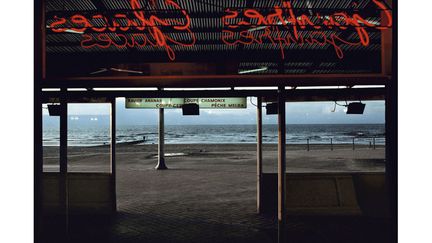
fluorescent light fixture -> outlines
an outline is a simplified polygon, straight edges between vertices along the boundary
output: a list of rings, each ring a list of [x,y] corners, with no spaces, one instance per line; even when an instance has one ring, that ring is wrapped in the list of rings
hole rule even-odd
[[[143,72],[141,71],[131,70],[125,69],[113,68],[109,68],[109,70],[119,72],[131,73],[138,74],[143,74]],[[99,70],[89,73],[92,74],[97,74],[105,72],[109,71],[108,70],[107,68],[100,68]]]
[[[253,32],[254,31],[266,29],[268,27],[272,25],[265,25],[263,26],[258,26],[247,30],[250,32]],[[289,24],[290,22],[286,20],[285,20],[283,24],[280,20],[274,25],[283,25],[285,22],[285,24]],[[313,15],[311,10],[309,8],[309,12],[312,16]],[[297,20],[301,20],[302,19],[301,17],[297,17]]]
[[[253,28],[247,30],[250,32],[251,32],[259,30],[265,29],[271,25],[265,25],[264,26],[260,26]],[[278,25],[282,25],[284,24],[280,21],[279,21],[275,24]],[[289,24],[289,21],[285,20],[285,22],[284,20],[285,24]],[[299,17],[296,19],[300,20],[301,18]]]
[[[235,87],[234,90],[276,90],[279,88],[275,86],[269,86],[267,87]]]
[[[309,14],[312,15],[313,15],[312,9],[312,5],[311,5],[310,1],[306,0],[306,4],[308,9]]]
[[[155,88],[95,88],[92,90],[97,91],[155,91],[159,89]]]
[[[297,87],[297,89],[346,89],[346,87],[334,86],[305,86],[301,87]]]
[[[42,88],[42,91],[46,92],[46,91],[50,92],[61,91],[61,89],[59,88]]]
[[[376,26],[380,26],[381,25],[380,21],[374,20],[367,20],[366,18],[366,21],[370,24],[374,24]],[[358,19],[358,23],[362,24],[363,22],[359,20]]]
[[[108,71],[108,69],[106,68],[102,68],[98,70],[90,73],[91,74],[96,74]]]
[[[351,87],[347,86],[307,86],[297,87],[297,89],[353,89],[370,88],[383,88],[386,86],[384,85],[356,85]]]
[[[78,34],[84,34],[84,32],[72,30],[71,29],[67,29],[63,32],[69,33]]]
[[[231,88],[227,87],[222,87],[218,88],[164,88],[165,91],[193,91],[210,90],[231,90]]]
[[[268,70],[268,67],[262,67],[260,68],[248,70],[242,70],[237,73],[239,74],[243,74],[252,73],[264,71]]]
[[[352,87],[356,89],[367,88],[385,88],[385,85],[357,85],[354,87]]]
[[[110,68],[110,70],[119,72],[132,73],[139,74],[143,74],[143,72],[141,71],[130,70],[124,69],[114,68]]]
[[[73,29],[66,29],[63,31],[67,33],[80,34],[84,34],[84,32],[72,30]],[[48,25],[45,27],[48,29],[52,28]]]
[[[265,29],[269,26],[260,26],[253,28],[247,30],[250,32],[256,31],[264,29]]]

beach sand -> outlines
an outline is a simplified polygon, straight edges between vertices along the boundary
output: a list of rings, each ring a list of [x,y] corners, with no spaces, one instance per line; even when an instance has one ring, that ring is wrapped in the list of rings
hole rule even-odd
[[[119,144],[117,148],[117,200],[118,212],[114,220],[100,222],[76,220],[71,219],[70,227],[76,232],[77,242],[83,242],[87,239],[95,239],[106,242],[275,242],[277,229],[275,218],[256,214],[256,144],[198,144],[166,145],[166,153],[185,153],[180,156],[166,157],[166,163],[169,169],[164,171],[154,171],[157,160],[157,145],[135,145]],[[306,151],[306,145],[287,145],[287,172],[325,172],[358,171],[377,172],[384,171],[384,159],[385,149],[381,146],[374,149],[357,145],[354,151],[351,145],[335,145],[333,152],[327,145],[311,145],[310,151]],[[320,217],[314,218],[290,217],[287,224],[288,239],[292,242],[385,242],[387,220],[345,217],[339,218],[330,218]],[[69,147],[69,171],[109,171],[109,146],[97,147]],[[277,146],[273,144],[265,144],[263,148],[264,154],[264,172],[277,172]],[[46,171],[58,169],[58,147],[44,147]]]
[[[312,144],[307,152],[307,145],[287,145],[287,172],[354,172],[358,171],[367,172],[383,172],[385,167],[384,161],[385,155],[385,149],[382,145],[373,149],[366,145],[355,145],[355,150],[352,149],[352,145],[334,145],[332,151],[329,145]],[[194,168],[198,165],[204,167],[218,167],[222,168],[227,165],[234,166],[230,169],[237,170],[236,164],[243,171],[255,172],[256,168],[256,144],[168,144],[165,146],[166,164],[173,169],[181,169]],[[109,146],[96,146],[94,147],[68,147],[68,156],[69,171],[92,171],[105,172],[109,171]],[[157,162],[157,145],[153,144],[140,145],[124,144],[118,144],[116,149],[117,155],[117,167],[121,169],[126,166],[129,170],[142,170],[153,169]],[[263,172],[277,172],[277,144],[263,144]],[[44,164],[46,171],[58,170],[59,156],[58,147],[44,147]]]

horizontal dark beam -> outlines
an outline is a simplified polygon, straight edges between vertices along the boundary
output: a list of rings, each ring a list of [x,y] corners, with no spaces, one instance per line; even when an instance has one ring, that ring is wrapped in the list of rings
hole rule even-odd
[[[172,87],[226,87],[249,86],[343,86],[366,85],[384,85],[389,82],[390,77],[385,75],[361,74],[321,74],[317,75],[309,74],[300,75],[302,74],[291,75],[286,74],[282,75],[205,75],[183,76],[125,76],[93,77],[48,78],[41,83],[43,88],[92,88],[115,87],[161,87],[165,88]]]
[[[170,61],[165,50],[151,52],[147,51],[141,51],[131,48],[124,52],[96,52],[97,48],[95,48],[95,52],[65,53],[47,53],[47,64],[48,72],[65,69],[77,69],[80,67],[102,67],[117,64],[148,63],[161,62],[177,63],[178,62],[216,62],[223,63],[227,61],[240,62],[329,62],[346,63],[354,69],[360,66],[367,66],[374,70],[380,68],[381,54],[380,50],[371,51],[369,50],[356,50],[344,51],[344,58],[340,60],[330,46],[327,50],[300,49],[294,50],[284,49],[285,59],[282,59],[281,50],[243,49],[239,48],[235,49],[222,50],[194,51],[175,51],[175,61]]]
[[[325,101],[338,101],[363,100],[385,100],[385,88],[347,88],[345,89],[322,89],[300,90],[290,90],[286,92],[286,101],[289,102],[308,101],[312,102]],[[267,101],[274,100],[272,101],[277,102],[277,96],[267,96]]]
[[[183,98],[198,97],[202,98],[209,97],[247,97],[251,96],[262,97],[266,97],[271,100],[271,98],[277,96],[277,90],[198,90],[194,91],[69,91],[65,93],[70,103],[90,102],[93,97],[95,102],[103,102],[100,97],[111,98],[119,97],[134,98]],[[342,89],[293,89],[285,91],[286,99],[287,102],[313,101],[332,101],[355,100],[383,100],[385,97],[385,88],[344,88]],[[48,103],[55,101],[61,96],[61,92],[43,92],[43,102]]]

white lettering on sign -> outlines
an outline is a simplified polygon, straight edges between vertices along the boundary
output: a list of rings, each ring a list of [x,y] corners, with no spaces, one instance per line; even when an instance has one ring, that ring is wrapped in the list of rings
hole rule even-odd
[[[198,104],[200,108],[205,109],[234,109],[247,108],[246,97],[241,97],[239,98],[234,98],[126,98],[126,108],[139,108],[144,109],[167,108],[167,109],[174,108],[181,108],[183,104]]]

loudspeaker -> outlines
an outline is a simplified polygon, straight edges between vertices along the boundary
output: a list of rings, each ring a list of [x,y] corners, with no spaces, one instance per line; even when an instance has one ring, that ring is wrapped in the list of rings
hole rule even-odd
[[[199,115],[199,105],[197,104],[192,103],[190,104],[186,104],[182,105],[182,109],[183,115]]]
[[[348,105],[346,114],[363,114],[364,112],[365,106],[366,105],[360,102],[355,102],[353,103],[349,103]]]
[[[267,103],[266,108],[266,115],[271,115],[278,114],[278,103]]]
[[[48,105],[48,111],[50,116],[60,116],[61,112],[61,110],[60,105]]]

